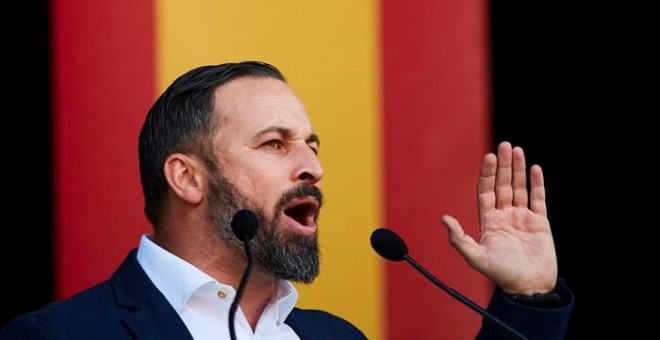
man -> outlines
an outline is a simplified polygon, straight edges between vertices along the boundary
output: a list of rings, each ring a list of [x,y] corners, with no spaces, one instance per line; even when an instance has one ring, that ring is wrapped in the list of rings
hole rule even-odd
[[[147,115],[139,140],[140,169],[147,217],[154,227],[154,234],[142,236],[137,252],[133,250],[111,279],[73,297],[17,319],[3,330],[1,339],[211,339],[228,338],[228,312],[246,264],[242,243],[231,233],[230,222],[235,212],[245,207],[255,212],[261,226],[251,245],[256,265],[240,304],[235,323],[237,339],[361,339],[365,336],[350,323],[330,313],[296,309],[297,292],[289,281],[312,282],[319,271],[317,220],[323,200],[320,188],[323,172],[317,156],[321,142],[314,132],[303,105],[290,89],[277,69],[262,62],[243,62],[197,68],[181,76],[160,96]],[[484,159],[478,186],[481,238],[479,244],[463,233],[461,226],[450,216],[443,217],[452,243],[472,266],[493,280],[499,287],[488,309],[533,339],[562,337],[572,304],[570,292],[557,283],[557,268],[553,242],[546,214],[542,172],[538,166],[532,167],[529,194],[527,188],[524,156],[521,149],[502,142],[497,155],[489,154]],[[485,322],[479,336],[493,338],[509,336]]]

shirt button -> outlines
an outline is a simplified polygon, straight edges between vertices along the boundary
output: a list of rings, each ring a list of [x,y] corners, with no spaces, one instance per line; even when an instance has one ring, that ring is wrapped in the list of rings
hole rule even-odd
[[[225,299],[227,297],[228,293],[224,290],[220,290],[217,292],[217,296],[221,299]]]

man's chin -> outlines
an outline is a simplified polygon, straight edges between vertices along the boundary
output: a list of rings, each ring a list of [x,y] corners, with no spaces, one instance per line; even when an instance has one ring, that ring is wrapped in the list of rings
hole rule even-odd
[[[305,284],[305,285],[313,283],[318,276],[318,272],[312,274],[308,273],[305,275],[279,275],[267,269],[260,265],[258,265],[253,269],[257,272],[262,276],[276,280],[285,280],[293,282],[300,284]]]

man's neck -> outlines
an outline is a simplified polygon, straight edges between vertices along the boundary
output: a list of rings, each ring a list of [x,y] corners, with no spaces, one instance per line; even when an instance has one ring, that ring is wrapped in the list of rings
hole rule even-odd
[[[278,281],[268,276],[266,276],[258,272],[253,272],[247,286],[244,292],[240,303],[240,307],[253,331],[255,330],[258,322],[265,309],[270,302],[276,295],[278,291]]]

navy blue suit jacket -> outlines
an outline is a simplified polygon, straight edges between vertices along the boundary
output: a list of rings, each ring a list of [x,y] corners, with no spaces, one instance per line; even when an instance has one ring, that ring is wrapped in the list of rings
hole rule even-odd
[[[74,340],[78,339],[111,340],[127,339],[192,340],[192,336],[179,316],[162,294],[150,280],[137,261],[134,249],[109,280],[60,302],[53,303],[37,311],[21,316],[13,321],[0,332],[0,340],[19,339],[59,339]],[[504,315],[503,320],[533,339],[557,339],[563,336],[572,303],[572,297],[567,307],[552,310],[523,307],[514,303],[499,293],[495,293],[488,308],[499,316]],[[344,319],[322,311],[295,308],[285,321],[301,339],[365,339],[363,333]],[[506,334],[502,334],[486,321],[479,335],[489,339],[506,338]],[[219,334],[218,339],[229,338],[229,334]]]

